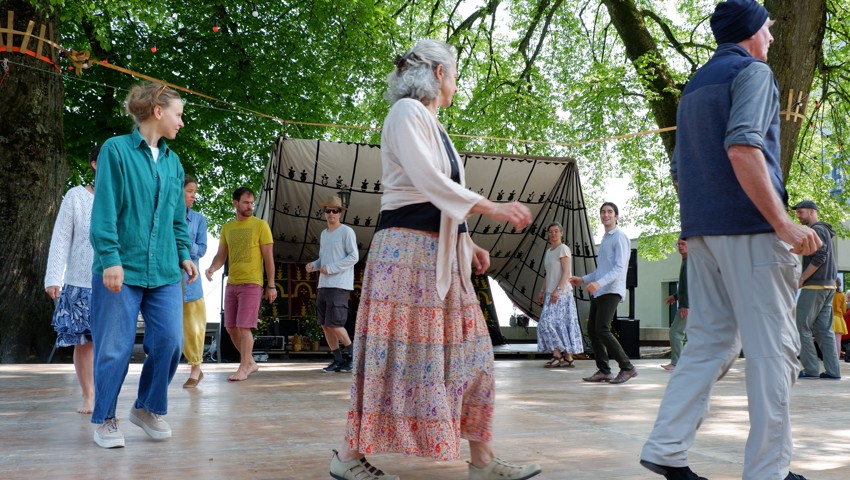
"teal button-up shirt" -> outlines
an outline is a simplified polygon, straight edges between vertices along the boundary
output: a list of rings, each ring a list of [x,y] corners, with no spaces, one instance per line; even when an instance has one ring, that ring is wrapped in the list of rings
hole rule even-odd
[[[90,234],[90,240],[94,251],[93,272],[101,276],[106,268],[119,265],[124,268],[124,284],[147,288],[153,288],[181,281],[180,262],[190,259],[190,242],[185,217],[186,208],[183,193],[184,170],[177,155],[169,149],[163,138],[159,142],[159,159],[154,161],[151,151],[137,129],[130,134],[110,138],[103,144],[98,160]]]

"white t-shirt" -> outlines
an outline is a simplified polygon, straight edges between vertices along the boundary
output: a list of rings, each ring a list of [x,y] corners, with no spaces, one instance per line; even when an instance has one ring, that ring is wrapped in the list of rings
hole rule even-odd
[[[546,273],[546,292],[550,293],[557,289],[563,272],[560,260],[561,257],[571,257],[571,251],[565,244],[561,243],[558,247],[547,249],[544,259],[544,265]],[[568,292],[572,290],[571,285],[567,282],[564,286],[564,292]]]

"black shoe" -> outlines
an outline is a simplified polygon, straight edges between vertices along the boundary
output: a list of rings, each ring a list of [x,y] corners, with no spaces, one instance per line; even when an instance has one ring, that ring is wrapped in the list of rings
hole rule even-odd
[[[785,478],[785,480],[806,480],[806,478],[801,475],[797,474],[795,474],[789,471],[788,475]]]
[[[338,372],[343,365],[345,363],[334,360],[333,362],[332,362],[327,366],[322,369],[323,372],[328,373]]]
[[[339,372],[347,373],[352,371],[353,369],[353,360],[352,358],[348,358],[343,360],[339,367],[336,371]]]
[[[660,465],[644,460],[640,460],[640,464],[651,471],[660,475],[662,475],[668,480],[708,480],[704,477],[700,477],[688,467],[673,467]]]

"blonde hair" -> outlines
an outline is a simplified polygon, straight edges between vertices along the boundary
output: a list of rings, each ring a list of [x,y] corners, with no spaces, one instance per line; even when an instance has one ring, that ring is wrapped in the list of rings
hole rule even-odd
[[[139,125],[153,115],[153,110],[156,105],[162,108],[167,107],[171,101],[181,99],[180,95],[174,90],[163,84],[146,82],[132,87],[125,101],[126,112],[131,116],[136,124]]]
[[[383,97],[392,105],[401,98],[410,98],[418,100],[427,105],[439,95],[440,89],[440,82],[436,79],[435,70],[438,65],[442,65],[447,74],[456,70],[456,48],[448,43],[427,39],[418,42],[414,47],[395,59],[395,69],[387,76],[388,88]]]

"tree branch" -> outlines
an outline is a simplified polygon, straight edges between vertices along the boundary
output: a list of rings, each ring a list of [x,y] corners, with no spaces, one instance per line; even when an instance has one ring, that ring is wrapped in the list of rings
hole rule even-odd
[[[641,14],[654,20],[657,25],[661,28],[665,36],[671,44],[674,49],[691,65],[691,73],[695,72],[698,68],[697,64],[686,52],[683,46],[676,38],[672,31],[663,19],[660,18],[657,14],[650,10],[646,9],[641,10]]]

